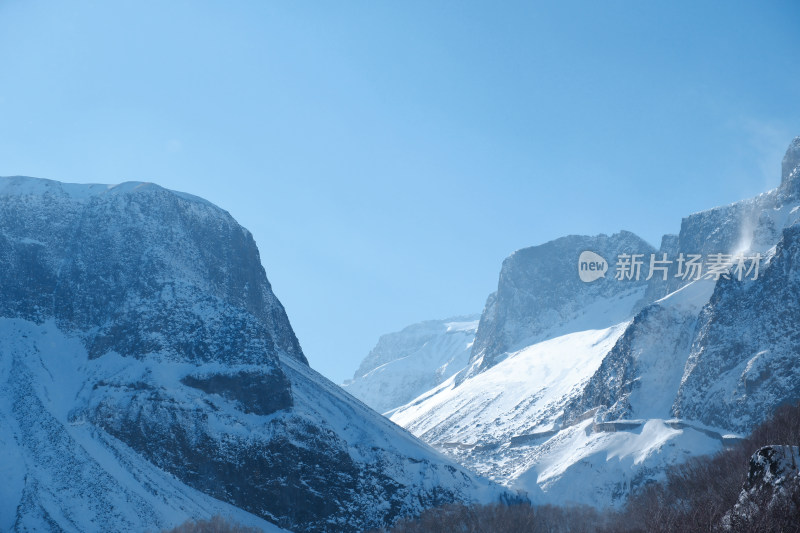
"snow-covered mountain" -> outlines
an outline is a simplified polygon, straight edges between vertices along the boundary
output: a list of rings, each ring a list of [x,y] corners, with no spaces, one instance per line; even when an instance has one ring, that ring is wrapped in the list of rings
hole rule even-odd
[[[642,297],[646,284],[644,277],[623,283],[616,282],[612,271],[606,276],[591,283],[584,283],[577,275],[578,259],[583,251],[595,252],[612,264],[620,254],[648,254],[655,252],[650,245],[629,231],[623,231],[611,236],[568,236],[537,246],[521,249],[510,255],[502,264],[497,291],[489,296],[482,314],[471,356],[472,372],[485,370],[495,364],[507,354],[534,343],[561,334],[588,329],[605,328],[626,319],[637,301]]]
[[[654,412],[654,381],[661,385],[659,413],[699,421],[735,432],[747,432],[760,422],[779,404],[800,399],[800,373],[796,372],[800,315],[797,304],[800,292],[796,262],[800,215],[800,137],[791,143],[784,160],[781,187],[750,199],[691,215],[682,221],[676,253],[757,253],[764,256],[757,279],[732,277],[688,283],[671,275],[666,290],[661,279],[653,278],[647,292],[657,295],[659,290],[670,294],[638,313],[624,339],[607,357],[602,370],[596,374],[578,401],[568,408],[567,419],[574,419],[590,408],[597,408],[596,417],[605,420],[621,417],[647,416],[644,412]],[[664,307],[674,301],[681,302],[682,313],[664,316]],[[649,370],[657,362],[659,371]]]
[[[400,331],[383,335],[355,372],[353,379],[344,383],[343,387],[350,393],[377,411],[383,413],[405,404],[424,392],[434,387],[465,367],[468,361],[478,324],[478,315],[454,317],[443,320],[432,320],[410,325]]]
[[[30,178],[0,178],[0,479],[0,531],[139,531],[175,525],[189,517],[199,518],[218,513],[275,531],[274,523],[294,531],[360,531],[385,524],[395,517],[449,501],[492,500],[502,491],[444,458],[310,369],[285,313],[268,282],[253,237],[226,212],[204,200],[146,183],[126,183],[118,186],[65,184]]]
[[[556,241],[528,250],[528,262],[519,261],[519,251],[504,262],[496,294],[490,295],[476,335],[470,368],[390,413],[393,420],[475,470],[505,484],[527,490],[534,500],[557,503],[580,502],[604,507],[622,502],[631,488],[661,476],[666,465],[716,450],[762,421],[780,404],[800,399],[800,272],[800,138],[793,140],[784,158],[780,187],[754,198],[691,215],[682,221],[680,234],[664,236],[657,258],[666,253],[672,261],[665,281],[660,274],[638,286],[608,278],[582,285],[575,270],[580,249],[592,250],[610,260],[614,254],[596,244],[571,246],[565,255]],[[679,275],[679,255],[762,254],[758,278],[733,276],[697,280]],[[641,246],[633,234],[621,234],[626,243]],[[623,285],[600,290],[599,282]],[[551,256],[568,257],[558,265]]]
[[[526,491],[533,500],[542,503],[586,503],[602,506],[618,503],[631,487],[644,482],[665,465],[681,461],[689,454],[709,453],[720,449],[726,431],[672,419],[668,410],[658,418],[614,420],[599,424],[592,409],[576,420],[566,420],[565,413],[585,392],[595,375],[600,375],[610,353],[624,343],[624,337],[633,324],[627,321],[611,327],[574,332],[534,344],[510,355],[494,366],[458,384],[454,378],[397,410],[391,419],[473,469],[497,481]],[[665,302],[666,313],[680,313],[685,302]],[[653,379],[658,381],[660,369],[654,369]]]

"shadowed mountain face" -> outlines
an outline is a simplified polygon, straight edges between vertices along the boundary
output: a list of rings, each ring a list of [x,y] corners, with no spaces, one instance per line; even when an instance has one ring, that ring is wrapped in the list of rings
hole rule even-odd
[[[149,184],[73,185],[29,178],[0,178],[0,425],[1,476],[8,481],[0,490],[0,531],[98,531],[155,529],[216,513],[231,514],[241,522],[267,527],[265,519],[296,531],[361,531],[387,524],[397,517],[450,501],[491,500],[503,492],[447,461],[310,369],[281,305],[270,288],[253,237],[225,212],[204,200]]]

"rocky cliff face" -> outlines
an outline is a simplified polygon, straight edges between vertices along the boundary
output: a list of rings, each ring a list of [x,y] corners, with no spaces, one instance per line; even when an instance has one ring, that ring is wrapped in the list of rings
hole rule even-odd
[[[713,287],[712,281],[699,281],[676,293],[646,307],[635,316],[613,348],[605,354],[601,365],[576,396],[566,406],[564,412],[564,424],[574,423],[590,415],[597,422],[630,419],[668,418],[676,392],[680,386],[689,350],[695,335],[698,314]]]
[[[0,468],[8,479],[0,507],[0,530],[141,530],[170,526],[188,517],[220,512],[266,528],[271,521],[296,531],[361,531],[390,522],[394,517],[446,502],[496,498],[501,492],[451,463],[374,413],[309,368],[284,311],[270,287],[252,237],[224,211],[199,198],[142,183],[82,186],[25,178],[0,178],[0,420],[3,428],[0,453],[13,460]]]
[[[786,195],[800,194],[800,137],[796,137],[789,146],[782,161],[781,189]]]
[[[800,349],[800,225],[796,224],[785,229],[774,254],[763,268],[757,280],[720,279],[709,302],[700,313],[698,330],[689,354],[674,408],[675,415],[699,420],[711,425],[726,427],[736,431],[747,432],[760,422],[780,404],[800,400],[800,370],[797,364]]]
[[[346,390],[378,412],[384,413],[401,406],[434,387],[464,368],[468,361],[478,323],[478,316],[464,316],[441,320],[433,320],[411,325],[400,331],[381,336],[377,344],[362,362],[354,377],[343,385]]]
[[[494,365],[506,354],[555,335],[588,329],[603,329],[627,318],[646,285],[646,273],[638,280],[616,281],[614,269],[619,254],[644,254],[647,261],[654,248],[632,233],[624,231],[611,236],[568,236],[541,245],[518,250],[505,260],[501,268],[497,291],[488,297],[479,325],[470,360],[480,372]],[[577,275],[579,255],[584,251],[592,251],[603,257],[610,265],[606,277],[589,283],[583,283]],[[597,312],[599,307],[609,306],[608,312]]]
[[[3,292],[0,302],[0,316],[24,318],[39,323],[51,317],[62,330],[79,332],[92,359],[114,352],[140,358],[153,353],[182,361],[268,364],[279,352],[306,361],[281,304],[273,294],[251,234],[236,223],[228,213],[200,199],[143,183],[128,183],[117,186],[77,186],[27,178],[4,178],[0,184],[0,240]]]
[[[800,511],[800,447],[789,445],[769,445],[761,448],[754,453],[750,459],[747,479],[735,505],[723,518],[722,525],[724,529],[736,531],[789,531],[797,528],[797,516]]]

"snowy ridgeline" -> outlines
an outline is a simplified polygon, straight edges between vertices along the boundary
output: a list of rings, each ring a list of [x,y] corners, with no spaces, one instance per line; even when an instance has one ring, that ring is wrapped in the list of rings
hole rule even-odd
[[[443,457],[309,368],[281,304],[273,294],[252,236],[224,211],[201,199],[148,184],[76,185],[21,177],[0,179],[0,426],[0,531],[145,531],[174,526],[187,519],[218,514],[275,532],[275,524],[292,531],[362,531],[386,525],[396,517],[448,502],[494,502],[506,492]]]
[[[758,279],[683,280],[671,264],[666,282],[659,275],[644,283],[616,282],[609,276],[595,283],[581,284],[576,273],[578,254],[588,249],[608,258],[631,249],[648,255],[650,247],[626,231],[612,236],[568,237],[514,253],[503,264],[496,293],[490,295],[480,321],[469,362],[461,371],[388,413],[391,419],[470,468],[508,486],[526,490],[535,501],[556,503],[579,502],[602,507],[622,503],[632,488],[662,477],[665,466],[721,449],[765,419],[779,404],[800,400],[800,368],[795,361],[800,348],[800,138],[795,139],[786,154],[780,187],[754,198],[684,217],[679,235],[665,235],[658,254],[759,253],[762,257]],[[387,366],[382,381],[403,380],[403,373],[393,375]]]

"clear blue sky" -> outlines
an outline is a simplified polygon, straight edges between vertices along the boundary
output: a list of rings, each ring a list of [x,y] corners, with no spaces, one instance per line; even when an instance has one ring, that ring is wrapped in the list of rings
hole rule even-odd
[[[419,320],[479,311],[496,284],[501,261],[513,250],[572,233],[592,234],[630,229],[657,245],[662,233],[678,231],[682,215],[750,196],[778,185],[781,155],[792,137],[800,134],[800,2],[447,2],[73,1],[0,0],[0,175],[22,174],[67,181],[112,183],[139,179],[200,195],[227,209],[254,234],[274,290],[283,302],[311,365],[338,383],[349,376],[380,335]]]

